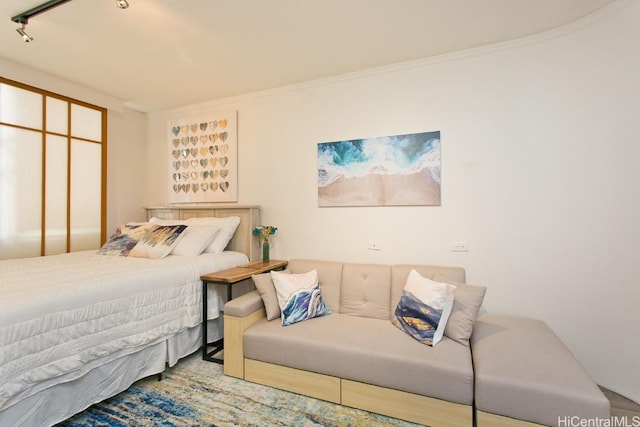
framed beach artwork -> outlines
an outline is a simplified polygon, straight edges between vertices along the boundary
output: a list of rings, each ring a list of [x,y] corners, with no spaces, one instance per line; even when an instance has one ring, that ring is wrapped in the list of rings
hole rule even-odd
[[[172,120],[168,122],[169,156],[169,190],[168,202],[173,203],[224,202],[238,201],[237,138],[237,112]]]
[[[441,202],[441,166],[440,131],[319,143],[317,147],[318,191],[318,206],[323,207],[352,206],[414,206],[418,205],[439,206]]]

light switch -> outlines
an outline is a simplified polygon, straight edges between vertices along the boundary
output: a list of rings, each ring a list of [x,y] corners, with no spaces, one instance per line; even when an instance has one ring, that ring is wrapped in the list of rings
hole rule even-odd
[[[373,240],[370,240],[368,243],[368,250],[372,250],[379,251],[381,250],[380,246],[378,242]]]
[[[468,246],[467,241],[455,241],[451,243],[451,251],[454,252],[467,252],[468,250]]]

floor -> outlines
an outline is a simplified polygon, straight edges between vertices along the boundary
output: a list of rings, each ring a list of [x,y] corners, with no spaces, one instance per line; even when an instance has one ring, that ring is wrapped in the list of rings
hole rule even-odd
[[[611,413],[612,417],[620,417],[618,418],[626,417],[628,421],[628,425],[637,425],[640,420],[640,405],[632,401],[621,395],[602,387],[601,390],[610,401],[611,405]],[[633,424],[635,416],[636,423],[636,424]]]

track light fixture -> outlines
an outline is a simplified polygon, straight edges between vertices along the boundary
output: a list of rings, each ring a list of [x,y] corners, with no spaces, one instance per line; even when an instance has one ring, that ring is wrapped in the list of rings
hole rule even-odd
[[[50,0],[40,5],[19,14],[11,18],[12,21],[18,23],[27,25],[29,19],[34,16],[47,11],[71,0]]]
[[[28,43],[34,40],[33,37],[28,34],[25,30],[25,24],[22,24],[21,27],[16,30],[21,36],[22,37],[24,42]]]
[[[11,18],[12,21],[22,25],[16,31],[18,32],[25,42],[30,42],[34,40],[34,38],[25,32],[25,27],[31,17],[47,11],[58,6],[70,1],[72,0],[50,0],[42,4],[19,14]],[[116,0],[116,4],[118,8],[125,9],[129,7],[129,4],[127,0]]]

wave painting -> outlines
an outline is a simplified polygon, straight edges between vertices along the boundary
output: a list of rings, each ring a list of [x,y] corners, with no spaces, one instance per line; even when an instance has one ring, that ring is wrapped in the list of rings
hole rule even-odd
[[[441,163],[440,148],[440,131],[362,139],[320,143],[317,148],[318,164],[318,206],[390,206],[413,205],[440,205],[440,190],[441,186],[440,167]]]

